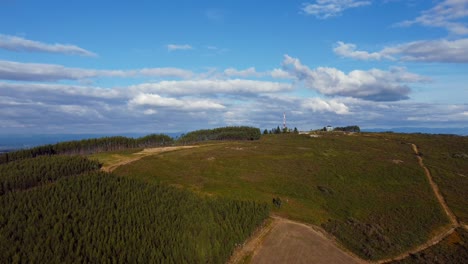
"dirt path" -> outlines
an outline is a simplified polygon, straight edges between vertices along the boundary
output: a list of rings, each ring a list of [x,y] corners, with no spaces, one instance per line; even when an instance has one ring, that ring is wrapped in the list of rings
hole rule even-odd
[[[413,254],[415,254],[425,250],[428,248],[437,244],[455,231],[456,227],[449,227],[448,229],[444,228],[443,232],[440,233],[423,244],[409,251],[403,253],[398,256],[391,258],[378,261],[377,263],[389,263],[393,261],[398,261],[406,258]]]
[[[152,148],[148,148],[136,153],[133,153],[132,156],[124,158],[123,160],[120,160],[116,163],[108,165],[102,167],[101,170],[108,172],[111,172],[120,166],[125,165],[138,160],[144,157],[148,156],[176,150],[193,148],[199,146],[176,146],[172,147],[164,147]]]
[[[433,180],[430,172],[424,164],[423,160],[417,147],[415,144],[411,144],[413,150],[417,157],[419,165],[423,169],[431,187],[440,205],[441,205],[450,221],[450,225],[443,228],[439,233],[429,240],[423,244],[409,251],[403,253],[398,256],[388,259],[381,260],[377,263],[386,263],[390,262],[404,259],[408,257],[412,254],[420,252],[432,246],[437,244],[445,238],[454,232],[455,229],[461,226],[466,229],[466,226],[459,223],[457,219],[446,203],[437,185]]]
[[[250,263],[266,263],[270,264],[281,263],[344,263],[368,263],[340,248],[334,239],[330,238],[324,231],[319,228],[311,226],[279,217],[273,216],[270,224],[265,227],[251,238],[247,242],[239,251],[234,254],[229,263],[241,263],[246,260],[250,260]]]
[[[425,174],[436,197],[439,202],[439,203],[443,208],[453,227],[457,227],[460,225],[459,224],[455,216],[446,203],[445,200],[441,194],[439,189],[437,185],[433,180],[429,170],[428,169],[423,163],[423,159],[420,155],[419,151],[416,145],[415,144],[411,144],[413,150],[417,156],[418,162],[425,172]]]

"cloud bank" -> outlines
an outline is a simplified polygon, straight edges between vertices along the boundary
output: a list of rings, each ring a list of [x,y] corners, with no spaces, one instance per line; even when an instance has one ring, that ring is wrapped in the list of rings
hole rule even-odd
[[[372,52],[357,50],[357,46],[351,43],[337,42],[336,47],[333,49],[336,54],[342,57],[350,58],[360,60],[384,60],[382,59],[420,62],[456,63],[468,63],[468,39],[464,38],[465,39],[451,40],[442,39],[436,40],[427,40],[415,41],[387,47],[377,52]]]
[[[38,52],[55,53],[71,55],[76,55],[92,57],[96,57],[97,54],[77,46],[68,44],[47,44],[42,42],[30,40],[23,38],[15,36],[7,35],[0,34],[0,49],[3,49],[18,52]]]
[[[283,68],[299,80],[304,82],[307,87],[327,96],[343,96],[363,99],[373,101],[396,101],[409,99],[410,88],[406,85],[409,83],[418,83],[430,81],[427,77],[422,76],[408,72],[403,68],[392,68],[388,71],[373,69],[367,71],[357,70],[352,71],[347,74],[335,68],[323,67],[319,67],[315,69],[311,69],[301,63],[299,59],[285,55],[283,63]]]

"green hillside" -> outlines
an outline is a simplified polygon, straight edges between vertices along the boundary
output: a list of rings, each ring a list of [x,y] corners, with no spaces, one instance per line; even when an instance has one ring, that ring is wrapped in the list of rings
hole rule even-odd
[[[150,183],[159,182],[187,188],[198,193],[238,199],[272,203],[273,198],[280,197],[283,202],[281,208],[275,209],[273,213],[290,218],[322,226],[358,255],[373,260],[396,255],[424,242],[449,222],[433,193],[409,143],[413,141],[423,149],[430,149],[434,143],[420,135],[406,136],[391,134],[364,134],[322,133],[319,138],[306,135],[283,134],[262,136],[260,141],[211,143],[203,147],[151,156],[119,168],[114,172],[118,175],[143,180]],[[441,188],[455,197],[452,203],[459,208],[458,215],[466,214],[466,208],[458,191],[466,194],[468,184],[459,184],[456,190]],[[457,159],[460,169],[467,165],[468,159]],[[449,151],[460,152],[460,145],[454,144],[446,146],[457,148]],[[456,172],[449,164],[444,169]],[[434,155],[434,162],[443,162]],[[462,178],[459,183],[466,183],[466,178]],[[460,137],[453,139],[460,141]]]

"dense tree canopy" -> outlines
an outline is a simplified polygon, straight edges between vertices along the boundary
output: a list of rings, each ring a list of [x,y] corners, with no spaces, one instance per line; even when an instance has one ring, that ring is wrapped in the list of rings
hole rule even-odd
[[[32,158],[38,156],[48,155],[65,154],[71,155],[78,154],[89,154],[108,151],[122,150],[122,149],[146,147],[153,147],[164,146],[173,144],[173,139],[167,135],[161,134],[153,134],[138,138],[130,138],[118,136],[88,139],[74,141],[62,142],[55,144],[46,145],[33,148],[6,153],[0,155],[0,164],[23,159]]]
[[[260,139],[261,135],[260,129],[252,127],[241,126],[239,127],[225,127],[212,129],[202,130],[193,131],[181,136],[178,140],[179,143],[185,144],[195,142],[205,141],[210,140],[256,140]]]
[[[10,184],[12,178],[39,179],[26,185],[21,184],[0,196],[0,263],[110,263],[225,263],[236,246],[242,243],[269,215],[269,205],[246,201],[239,201],[209,197],[201,197],[191,192],[161,184],[151,184],[136,180],[96,171],[93,163],[84,158],[52,156],[30,159],[0,165],[0,178],[2,186]],[[45,175],[52,175],[52,179],[59,179],[52,183],[42,184]],[[90,171],[74,177],[59,177],[87,170]],[[70,168],[63,166],[68,162]]]

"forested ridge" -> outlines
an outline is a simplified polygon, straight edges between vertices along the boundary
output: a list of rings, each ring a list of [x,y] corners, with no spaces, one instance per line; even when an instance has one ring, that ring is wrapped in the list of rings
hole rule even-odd
[[[152,134],[138,138],[130,138],[119,136],[88,139],[73,141],[61,142],[56,144],[52,144],[6,153],[0,155],[0,164],[22,159],[33,158],[38,156],[64,154],[69,155],[85,155],[95,153],[119,150],[133,148],[142,148],[163,146],[172,145],[173,143],[173,139],[167,135],[161,134]]]
[[[224,127],[212,129],[196,130],[183,135],[176,142],[184,144],[204,141],[211,140],[258,140],[261,136],[261,132],[259,128],[243,126],[234,126],[230,127]]]
[[[236,245],[242,243],[256,227],[260,225],[268,216],[270,207],[266,204],[209,197],[201,197],[187,190],[180,189],[161,184],[153,184],[97,171],[94,162],[82,157],[63,157],[55,156],[30,159],[0,165],[0,178],[2,186],[14,179],[25,177],[28,184],[13,189],[0,195],[0,263],[16,263],[20,262],[37,263],[109,263],[223,263],[227,261]],[[44,184],[43,179],[54,180],[52,184]],[[76,173],[80,174],[73,177],[59,177]],[[62,166],[68,162],[70,166],[69,171]]]

